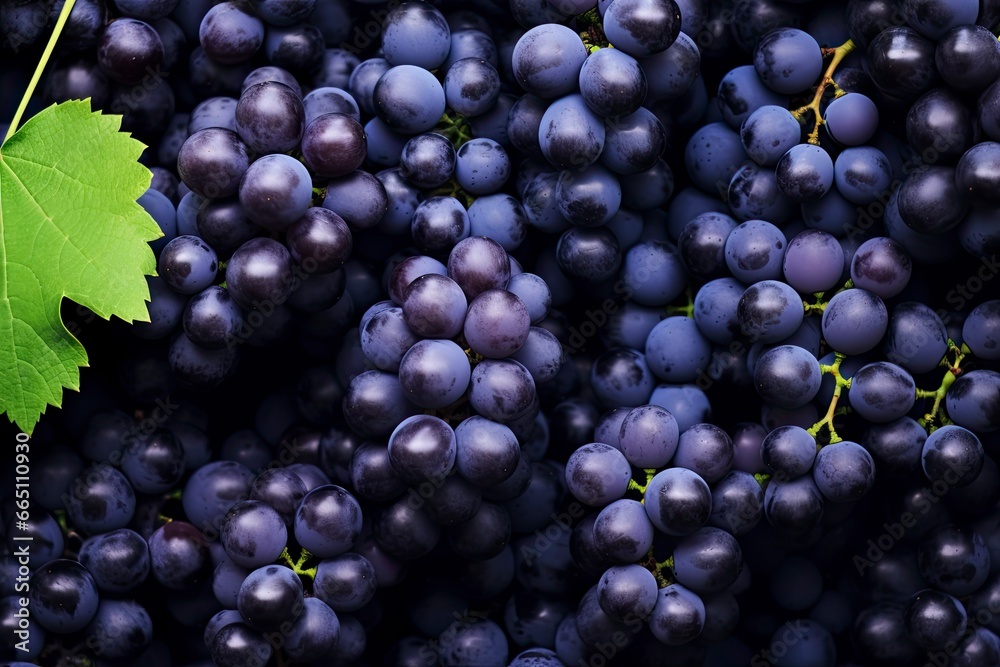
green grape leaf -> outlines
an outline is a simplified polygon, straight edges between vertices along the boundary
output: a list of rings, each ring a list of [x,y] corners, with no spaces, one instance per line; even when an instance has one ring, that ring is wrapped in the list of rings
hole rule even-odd
[[[74,100],[45,108],[26,123],[0,147],[0,412],[29,434],[48,405],[61,406],[63,388],[79,389],[79,367],[88,365],[87,352],[61,321],[60,304],[65,296],[108,320],[113,315],[128,321],[147,320],[148,287],[144,275],[155,275],[155,258],[147,242],[163,236],[155,222],[135,201],[151,184],[151,172],[137,161],[145,146],[119,130],[122,118],[91,111],[89,101]]]

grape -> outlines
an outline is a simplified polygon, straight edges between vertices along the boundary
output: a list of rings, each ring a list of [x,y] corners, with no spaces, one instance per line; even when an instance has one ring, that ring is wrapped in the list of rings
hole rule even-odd
[[[762,167],[748,160],[736,170],[728,186],[726,197],[735,218],[740,220],[761,219],[772,220],[779,224],[786,222],[792,215],[794,208],[794,202],[782,192],[778,184],[775,170],[766,167]]]
[[[958,226],[966,214],[967,204],[961,196],[955,181],[955,169],[951,167],[924,165],[911,172],[903,182],[896,194],[899,216],[908,227],[917,233],[935,235],[948,231]]]
[[[469,520],[454,527],[449,533],[448,542],[455,554],[463,558],[476,561],[488,560],[499,555],[509,543],[511,536],[511,516],[504,507],[483,501]]]
[[[316,598],[308,598],[303,601],[303,612],[290,628],[286,642],[283,647],[288,656],[294,660],[307,660],[319,658],[333,649],[340,639],[340,624],[337,616],[326,603]]]
[[[367,139],[362,126],[356,119],[342,113],[328,113],[307,120],[302,140],[302,154],[306,164],[317,177],[334,178],[345,176],[361,166],[367,154]]]
[[[826,232],[816,229],[812,229],[797,234],[789,242],[782,261],[782,270],[786,282],[802,294],[813,294],[827,291],[837,285],[844,269],[844,261],[843,252],[836,238]]]
[[[1000,373],[985,368],[961,374],[947,391],[945,402],[949,416],[958,425],[979,433],[986,434],[1000,429],[1000,412],[997,408],[998,404],[998,390],[1000,390]]]
[[[124,474],[107,464],[95,464],[82,472],[70,486],[67,502],[67,514],[75,526],[90,534],[99,534],[125,527],[132,519],[136,506],[135,492]]]
[[[684,272],[684,267],[673,245],[667,242],[653,240],[635,244],[625,255],[622,270],[622,279],[632,300],[643,306],[664,306],[678,297],[684,290],[687,281]]]
[[[828,104],[824,113],[824,125],[828,133],[835,141],[846,146],[861,146],[867,143],[873,136],[878,128],[879,114],[877,106],[868,96],[855,92],[849,92],[844,95],[833,100]]]
[[[681,28],[681,14],[675,0],[620,0],[611,4],[605,12],[603,18],[603,27],[609,41],[624,52],[633,57],[646,57],[662,52],[672,45],[677,38]]]
[[[659,590],[657,600],[649,621],[651,631],[656,639],[669,646],[681,645],[696,639],[705,625],[705,607],[700,597],[680,584],[672,584]]]
[[[776,175],[778,187],[785,195],[798,202],[809,200],[817,200],[824,196],[834,184],[834,164],[829,154],[820,147],[809,144],[799,144],[789,149],[779,160],[776,166]]]
[[[674,560],[673,573],[680,584],[699,594],[720,593],[734,584],[742,569],[743,563],[742,551],[736,539],[726,531],[711,527],[705,527],[688,536],[681,539],[674,550]]]
[[[763,220],[751,220],[742,223],[732,230],[725,242],[725,254],[727,267],[736,279],[748,284],[764,280],[772,280],[780,277],[782,263],[787,243],[785,236],[776,226]]]
[[[191,297],[183,311],[183,327],[185,333],[192,343],[208,349],[217,349],[229,344],[236,338],[244,324],[243,312],[232,298],[227,290],[218,286],[211,286]]]
[[[903,369],[889,362],[873,362],[854,372],[849,399],[851,407],[863,418],[874,423],[884,423],[894,421],[906,415],[914,405],[916,388],[912,377]]]
[[[598,600],[601,608],[612,619],[623,622],[632,617],[647,618],[656,604],[658,587],[652,574],[640,565],[628,565],[611,567],[602,575],[597,585]]]
[[[908,23],[922,34],[932,39],[939,39],[952,28],[974,23],[979,12],[979,3],[968,0],[961,0],[954,2],[944,2],[940,0],[904,0],[901,4],[902,13]]]
[[[822,496],[811,476],[802,476],[790,481],[783,481],[776,477],[772,478],[765,492],[764,503],[765,515],[772,526],[780,532],[792,535],[802,535],[817,526],[822,518],[824,510]]]
[[[955,641],[964,634],[967,626],[967,614],[961,603],[953,597],[943,592],[927,589],[919,592],[910,599],[904,611],[904,624],[908,636],[922,648],[929,651],[940,649],[950,641]]]
[[[374,568],[367,559],[357,553],[348,553],[329,559],[325,559],[318,564],[313,584],[313,589],[318,599],[325,603],[336,612],[351,612],[360,609],[374,597],[376,591],[377,579]]]
[[[579,86],[581,95],[588,106],[596,113],[603,117],[615,118],[635,112],[639,108],[646,96],[647,88],[647,77],[643,67],[630,55],[617,49],[602,49],[589,55],[583,63],[579,72]]]
[[[369,318],[361,331],[361,348],[366,359],[380,370],[394,372],[398,372],[401,360],[408,350],[420,339],[405,323],[402,309],[398,307],[390,307],[375,314]]]
[[[442,480],[449,474],[455,465],[457,446],[455,433],[447,423],[435,417],[427,415],[417,415],[403,420],[395,429],[389,439],[388,448],[390,463],[398,475],[405,481],[411,484],[418,484],[426,480]]]
[[[640,65],[647,78],[647,101],[670,100],[684,97],[694,91],[700,91],[703,96],[707,97],[703,83],[699,85],[698,79],[701,63],[701,52],[695,41],[690,35],[698,35],[700,31],[684,30],[683,22],[689,15],[684,8],[682,12],[682,32],[678,33],[675,41],[664,51],[642,59]]]
[[[739,300],[746,288],[734,278],[720,278],[703,284],[695,297],[693,317],[701,334],[711,342],[724,345],[733,342],[739,329],[737,314]]]
[[[763,463],[772,469],[776,476],[780,476],[782,480],[791,480],[805,475],[813,466],[816,455],[817,446],[814,437],[801,427],[786,424],[771,431],[762,439],[760,454]]]
[[[1000,72],[1000,50],[992,33],[981,25],[962,25],[955,27],[940,37],[935,53],[935,63],[940,74],[949,84],[961,90],[978,93],[991,84]]]
[[[469,384],[471,373],[469,361],[464,352],[458,345],[449,340],[428,339],[419,341],[410,348],[400,361],[398,382],[404,395],[415,404],[425,408],[438,409],[451,405],[464,394]]]
[[[259,18],[243,11],[235,2],[223,2],[212,7],[205,15],[199,28],[199,42],[207,55],[219,64],[232,65],[248,61],[263,44],[265,31],[264,24]]]
[[[927,433],[916,421],[908,417],[903,417],[890,423],[872,425],[866,431],[861,443],[874,459],[878,470],[897,475],[908,473],[916,468],[920,461],[921,453]]]
[[[281,153],[291,150],[298,145],[303,134],[305,113],[300,94],[283,83],[272,81],[263,81],[247,88],[240,96],[235,113],[237,131],[244,143],[258,154]]]
[[[879,603],[860,612],[855,620],[853,636],[860,652],[874,660],[882,660],[897,663],[903,663],[916,658],[920,648],[907,636],[904,624],[902,609],[894,605]]]
[[[800,326],[804,317],[804,312],[801,299],[791,287],[775,280],[763,280],[752,285],[744,292],[739,302],[737,314],[742,333],[751,338],[754,342],[769,343],[778,342],[793,334]],[[836,295],[824,313],[824,336],[831,342],[826,332],[826,321]]]
[[[122,452],[122,469],[135,491],[148,494],[162,493],[174,487],[180,480],[185,470],[184,450],[172,433],[164,428],[148,433],[142,433],[128,442]]]
[[[734,470],[718,481],[712,491],[712,509],[707,525],[723,529],[736,537],[747,533],[754,528],[763,516],[764,493],[761,487],[751,474],[738,470]]]
[[[267,565],[252,571],[241,585],[238,597],[238,606],[240,613],[250,626],[262,631],[274,630],[286,622],[293,622],[304,613],[302,584],[297,575],[288,568],[280,565]],[[216,639],[217,644],[224,629]]]
[[[878,33],[867,47],[867,65],[866,69],[876,86],[883,92],[897,98],[913,99],[930,88],[935,79],[934,53],[935,43],[909,27],[899,26],[892,26]]]
[[[80,563],[66,559],[55,559],[37,568],[31,575],[29,598],[34,619],[48,631],[60,633],[71,633],[83,629],[95,616],[99,607],[98,591],[93,577]]]
[[[181,294],[194,294],[205,289],[215,280],[218,264],[216,252],[198,236],[177,236],[165,246],[159,255],[157,270],[167,284]]]
[[[399,422],[418,411],[415,405],[409,401],[401,383],[401,379],[394,374],[377,371],[367,371],[361,373],[351,380],[344,399],[344,416],[349,425],[355,432],[364,437],[387,437]]]
[[[445,18],[440,11],[428,4],[421,2],[407,2],[395,6],[387,15],[383,29],[382,46],[387,61],[393,65],[415,65],[428,70],[436,69],[445,62],[451,43],[451,32]]]
[[[706,524],[712,509],[712,496],[707,483],[695,472],[681,468],[669,468],[656,474],[647,487],[644,495],[646,512],[656,528],[669,535],[680,536],[691,534]]]
[[[925,373],[937,367],[947,351],[947,332],[943,323],[936,313],[926,305],[914,302],[903,302],[896,305],[889,323],[885,352],[887,360],[902,367],[913,374]]]
[[[330,113],[336,113],[348,116],[359,122],[361,118],[360,110],[357,102],[349,92],[337,87],[322,87],[314,89],[303,97],[303,105],[305,113],[305,123],[307,127],[314,120],[320,116]]]
[[[718,193],[721,187],[727,187],[739,167],[747,158],[740,136],[724,123],[716,122],[701,127],[692,134],[685,147],[684,160],[686,169],[694,184],[704,192],[714,194]],[[691,219],[686,217],[684,223]]]
[[[709,341],[702,337],[693,319],[681,316],[665,318],[653,328],[646,341],[645,350],[646,361],[654,375],[662,381],[682,383],[692,381],[701,375],[708,366],[711,349]]]
[[[990,567],[990,555],[983,537],[975,531],[959,529],[955,526],[947,526],[932,533],[921,541],[918,548],[918,563],[922,576],[936,589],[950,595],[965,597],[980,588],[986,580]]]
[[[567,27],[550,23],[533,27],[519,38],[512,54],[512,65],[514,77],[526,92],[548,99],[554,99],[572,92],[577,86],[580,69],[588,55],[587,50],[577,34]]]
[[[960,426],[948,425],[938,429],[929,435],[923,446],[922,453],[922,467],[927,478],[933,482],[942,481],[949,486],[960,487],[968,485],[978,476],[983,467],[985,455],[980,439],[972,432]]]
[[[252,239],[241,245],[231,257],[226,268],[227,288],[234,301],[244,308],[262,310],[268,305],[274,306],[283,302],[291,292],[293,281],[291,257],[284,245],[272,239],[258,238]]]
[[[447,105],[455,112],[467,117],[479,116],[490,110],[498,98],[500,91],[500,77],[493,65],[480,58],[465,58],[454,62],[448,69],[444,79],[444,89]]]
[[[604,148],[606,136],[606,127],[602,119],[589,108],[581,95],[574,92],[551,103],[542,116],[538,128],[538,140],[541,153],[552,166],[561,169],[580,170],[594,163],[600,156]]]
[[[859,205],[869,204],[888,193],[892,175],[891,166],[886,155],[876,148],[868,146],[848,147],[838,155],[834,163],[834,178],[837,191],[851,203]]]
[[[978,358],[994,361],[1000,359],[1000,300],[990,300],[977,305],[969,314],[963,323],[962,336],[964,342]]]
[[[822,316],[822,329],[824,340],[837,351],[847,355],[858,355],[869,351],[875,347],[888,329],[888,314],[884,303],[875,293],[859,288],[853,288],[838,293],[830,300]]]
[[[164,53],[164,45],[159,35],[153,27],[144,21],[133,18],[123,17],[111,21],[104,30],[97,49],[97,61],[101,68],[109,77],[122,84],[131,85],[143,83],[151,70],[156,71],[163,61]]]
[[[753,65],[742,65],[729,70],[721,79],[718,88],[719,106],[726,124],[734,130],[739,130],[746,119],[756,110],[765,106],[787,107],[785,96],[769,88],[761,79]]]
[[[460,332],[466,317],[467,301],[459,285],[446,276],[431,273],[421,276],[410,283],[406,289],[401,312],[407,326],[413,333],[429,338],[452,338]]]
[[[862,447],[856,443],[846,441],[825,445],[816,455],[813,472],[813,477],[819,490],[828,501],[835,502],[847,502],[859,500],[871,489],[875,482],[875,464],[870,454]]]
[[[820,388],[821,376],[819,366],[814,356],[808,351],[796,345],[780,345],[763,353],[759,359],[753,372],[753,381],[758,394],[769,404],[786,409],[795,409],[803,407],[816,396]]]
[[[208,579],[211,569],[209,546],[204,534],[191,524],[176,520],[159,527],[148,539],[152,575],[164,588],[176,591],[188,590]],[[214,518],[217,522],[221,517]]]
[[[685,225],[678,239],[678,251],[687,269],[698,278],[708,280],[723,277],[728,269],[725,258],[725,249],[728,237],[737,225],[736,221],[724,214],[706,213],[697,216]]]
[[[598,283],[611,277],[619,268],[622,261],[620,245],[613,233],[605,227],[591,228],[575,227],[566,231],[560,236],[556,249],[557,260],[560,268],[566,273],[589,283]]]
[[[570,457],[566,465],[566,481],[569,491],[579,500],[590,506],[603,507],[624,496],[631,478],[631,470],[625,456],[613,446],[599,442],[594,442],[577,449]]]
[[[823,63],[819,45],[811,35],[799,29],[792,28],[775,30],[768,33],[757,43],[754,52],[754,67],[764,84],[776,92],[783,94],[797,94],[806,90],[817,81],[822,71]]]
[[[593,527],[595,544],[604,557],[615,563],[623,564],[634,562],[642,558],[652,545],[654,536],[653,524],[647,515],[649,508],[633,500],[621,499],[606,506],[598,515]]]
[[[94,616],[87,629],[89,641],[99,647],[101,655],[111,660],[135,659],[153,640],[153,623],[146,609],[136,602],[127,600],[101,600]]]
[[[616,176],[600,165],[592,165],[579,172],[571,171],[563,171],[558,178],[555,191],[556,203],[560,212],[566,220],[576,225],[587,227],[596,227],[607,223],[619,212],[621,203],[621,186]],[[606,157],[613,149],[609,140],[601,157]]]
[[[906,134],[908,144],[922,155],[928,156],[925,160],[932,163],[950,164],[957,160],[975,143],[973,114],[959,96],[947,89],[939,88],[930,91],[919,98],[912,106],[906,118]]]
[[[450,251],[447,264],[447,273],[462,289],[468,299],[472,300],[481,293],[491,289],[503,289],[511,276],[510,258],[499,243],[485,237],[472,237],[461,241]]]
[[[286,546],[287,532],[283,518],[272,507],[258,500],[248,500],[236,504],[226,515],[222,522],[220,534],[222,544],[227,554],[236,564],[249,569],[260,567],[276,560]]]
[[[740,138],[747,155],[759,164],[766,166],[775,166],[779,160],[790,149],[799,143],[801,135],[801,126],[792,114],[782,106],[765,105],[758,108],[745,119],[740,128]],[[827,109],[828,114],[833,103]]]
[[[333,557],[348,550],[357,540],[361,532],[362,510],[356,499],[346,490],[338,486],[330,484],[314,488],[305,496],[296,512],[294,522],[294,535],[297,542],[312,554],[322,558]]]

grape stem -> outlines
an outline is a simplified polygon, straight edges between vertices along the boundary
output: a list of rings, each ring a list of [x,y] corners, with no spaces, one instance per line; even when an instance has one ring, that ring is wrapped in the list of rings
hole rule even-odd
[[[4,144],[17,130],[24,113],[51,55],[75,4],[75,0],[66,0],[61,10],[53,31],[32,76],[25,93],[21,100],[4,138]]]
[[[753,475],[755,480],[761,488],[761,489],[766,491],[768,485],[772,479],[772,475],[767,473],[757,473]]]
[[[594,8],[576,17],[576,22],[579,27],[583,28],[579,35],[589,53],[593,53],[603,48],[608,48],[611,46],[603,30],[602,18],[597,8]]]
[[[807,104],[791,111],[792,115],[800,122],[805,122],[806,114],[812,111],[813,117],[813,127],[808,136],[808,142],[815,145],[820,145],[819,130],[824,122],[820,108],[823,97],[828,87],[833,89],[837,98],[845,94],[833,80],[833,75],[836,69],[846,56],[856,49],[856,44],[850,39],[836,49],[823,49],[824,55],[833,55],[821,79],[816,88],[813,99]]]
[[[301,577],[307,577],[311,580],[315,578],[317,570],[316,566],[309,568],[305,568],[305,564],[314,557],[308,550],[300,547],[300,553],[298,559],[293,559],[287,546],[282,552],[279,557],[293,572]]]
[[[685,290],[685,301],[684,305],[667,306],[666,313],[669,316],[683,316],[689,318],[693,318],[694,308],[694,293],[691,287],[689,285]]]
[[[942,412],[943,402],[948,390],[962,372],[961,364],[971,352],[967,345],[958,346],[953,340],[949,339],[947,352],[938,365],[947,369],[939,386],[933,390],[916,390],[916,399],[933,399],[931,409],[917,422],[931,433],[940,425],[947,425],[951,421]]]
[[[672,571],[674,566],[674,557],[672,555],[662,562],[656,562],[652,547],[643,559],[637,564],[643,567],[652,573],[657,582],[658,588],[665,588],[673,583]],[[665,573],[669,571],[669,575]]]
[[[644,484],[641,484],[630,478],[627,489],[639,492],[639,493],[644,494],[649,484],[658,471],[654,468],[643,469],[646,476],[646,480]]]
[[[453,115],[445,112],[434,129],[434,131],[444,136],[458,149],[465,143],[473,138],[470,125],[463,115],[455,114]]]
[[[837,433],[834,426],[834,419],[838,412],[837,406],[842,393],[845,388],[850,388],[851,380],[843,377],[840,372],[840,366],[847,355],[837,352],[833,363],[829,365],[821,364],[820,368],[821,374],[829,374],[836,380],[830,404],[826,413],[821,419],[808,429],[808,433],[815,438],[825,427],[829,433],[829,444],[834,444],[843,440]],[[821,446],[817,442],[817,447]]]

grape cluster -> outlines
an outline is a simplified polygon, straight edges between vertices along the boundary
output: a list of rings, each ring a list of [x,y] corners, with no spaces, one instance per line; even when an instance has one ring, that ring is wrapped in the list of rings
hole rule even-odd
[[[846,0],[824,4],[762,0],[483,0],[376,4],[359,0],[76,0],[44,81],[45,102],[87,97],[144,142],[153,183],[139,201],[164,232],[152,246],[159,274],[149,278],[149,323],[104,322],[67,303],[62,318],[92,353],[80,391],[43,419],[33,435],[30,508],[0,489],[0,660],[12,665],[586,667],[633,665],[836,667],[885,664],[991,667],[1000,664],[1000,296],[994,282],[1000,270],[1000,6],[992,0]],[[64,5],[46,0],[0,2],[4,53],[35,54]],[[0,89],[19,92],[27,73],[18,66],[0,72]],[[31,537],[29,563],[17,550]]]

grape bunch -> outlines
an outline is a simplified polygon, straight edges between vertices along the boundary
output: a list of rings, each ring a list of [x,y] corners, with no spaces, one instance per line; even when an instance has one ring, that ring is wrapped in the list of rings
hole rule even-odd
[[[145,143],[152,184],[138,202],[162,228],[149,287],[149,323],[106,322],[67,302],[62,319],[91,353],[80,391],[44,417],[31,437],[31,501],[15,493],[12,471],[0,489],[0,663],[14,665],[558,667],[621,665],[844,667],[867,665],[996,666],[1000,659],[1000,273],[1000,6],[992,0],[839,0],[828,4],[764,0],[393,0],[77,0],[55,49],[38,104],[85,97]],[[0,74],[6,119],[64,5],[46,0],[0,1],[0,44],[13,63]]]

